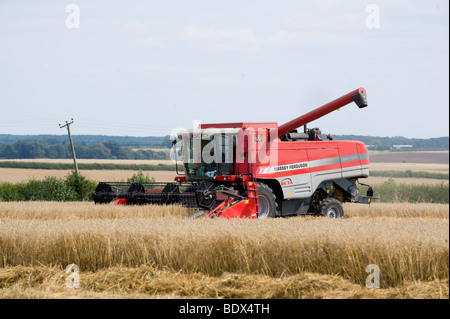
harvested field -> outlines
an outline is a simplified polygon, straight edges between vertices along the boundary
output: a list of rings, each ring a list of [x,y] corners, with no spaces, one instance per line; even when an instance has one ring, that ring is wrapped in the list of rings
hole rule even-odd
[[[67,288],[65,282],[68,275],[60,267],[50,266],[25,267],[21,266],[0,268],[0,283],[4,288],[0,289],[2,298],[31,299],[71,299],[75,298],[90,299],[116,299],[121,298],[146,299],[150,298],[167,299],[193,298],[226,299],[349,299],[371,298],[390,299],[394,298],[409,299],[448,299],[448,281],[438,280],[423,282],[411,282],[407,281],[399,287],[383,289],[369,289],[360,285],[354,284],[338,276],[322,275],[314,273],[304,273],[276,278],[268,276],[247,274],[225,273],[219,276],[210,276],[199,273],[185,273],[177,271],[163,270],[144,265],[136,268],[124,267],[111,267],[93,272],[89,271],[80,272],[80,289]]]
[[[427,178],[408,178],[404,177],[406,178],[393,178],[397,184],[404,184],[427,185],[439,185],[443,183],[445,184],[449,184],[448,180],[435,179]],[[369,176],[367,179],[360,179],[359,182],[364,183],[372,185],[377,185],[382,184],[390,179],[390,177]]]
[[[422,163],[445,164],[449,164],[449,151],[443,151],[441,152],[397,152],[375,153],[369,153],[371,163]]]
[[[226,298],[448,298],[449,256],[449,206],[432,204],[405,205],[399,204],[345,205],[347,218],[339,220],[311,217],[300,217],[258,220],[186,219],[191,211],[177,206],[128,206],[96,205],[89,203],[23,202],[0,203],[0,284],[2,296],[13,298]],[[69,263],[80,266],[80,288],[75,291],[64,286],[66,275],[64,269]],[[365,288],[366,268],[371,263],[380,267],[380,289]]]
[[[449,164],[424,163],[384,163],[374,162],[376,163],[370,162],[370,171],[389,171],[393,170],[404,171],[410,170],[416,172],[423,171],[421,172],[442,173],[449,173]]]

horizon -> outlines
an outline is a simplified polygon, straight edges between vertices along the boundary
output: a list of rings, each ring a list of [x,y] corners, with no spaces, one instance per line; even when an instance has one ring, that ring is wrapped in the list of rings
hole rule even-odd
[[[372,135],[350,134],[335,134],[331,136],[359,136],[363,137],[384,138],[394,138],[417,139],[429,139],[450,138],[450,136],[440,136],[416,138],[416,137],[411,138],[404,136],[398,135],[400,136],[384,136]],[[114,137],[127,138],[125,137],[136,138],[160,138],[170,136],[168,135],[150,135],[146,136],[128,135],[116,135],[94,134],[72,134],[71,133],[72,137],[77,136],[97,136]],[[65,134],[16,134],[0,133],[0,136],[4,135],[13,136],[19,136],[23,137],[28,136],[50,136],[67,137],[67,133]]]

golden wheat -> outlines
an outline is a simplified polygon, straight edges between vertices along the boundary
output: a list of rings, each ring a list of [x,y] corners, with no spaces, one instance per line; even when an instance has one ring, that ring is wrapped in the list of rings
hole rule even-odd
[[[110,204],[104,205],[96,205],[91,202],[68,202],[64,203],[58,202],[30,201],[28,202],[0,202],[0,221],[24,219],[41,219],[45,220],[58,219],[72,220],[87,219],[110,219],[133,218],[146,218],[163,217],[186,218],[195,211],[177,205],[165,206],[148,205],[138,206],[114,205]],[[430,218],[449,219],[449,204],[439,204],[419,203],[413,204],[403,203],[399,204],[395,203],[375,203],[370,205],[347,203],[344,206],[345,214],[347,218],[424,218]]]
[[[341,220],[331,220],[316,218],[299,218],[268,220],[197,220],[187,221],[180,218],[160,218],[143,219],[37,220],[15,220],[3,222],[0,226],[1,253],[3,266],[26,265],[66,265],[74,263],[86,270],[93,271],[111,266],[134,267],[144,264],[212,275],[219,275],[225,272],[279,276],[283,274],[294,274],[305,271],[334,275],[338,274],[356,283],[364,284],[365,268],[368,264],[377,264],[383,271],[384,286],[394,286],[405,280],[424,280],[448,278],[448,220],[421,219],[395,220],[391,221],[355,219]]]
[[[100,282],[116,274],[122,284],[113,289],[107,281],[100,288],[92,281],[79,296],[96,298],[102,295],[107,296],[123,291],[123,297],[142,298],[149,287],[149,283],[139,284],[130,279],[141,268],[162,272],[180,281],[176,289],[173,282],[162,284],[172,287],[165,290],[158,286],[156,297],[182,297],[191,296],[211,298],[214,289],[221,291],[216,297],[231,298],[296,298],[343,297],[347,298],[372,297],[408,298],[416,293],[418,297],[431,298],[448,296],[449,260],[449,222],[448,205],[422,204],[407,205],[401,204],[345,205],[347,218],[339,220],[311,217],[300,217],[261,220],[185,219],[192,212],[180,206],[120,206],[85,203],[30,202],[12,203],[0,202],[0,286],[5,288],[1,296],[24,296],[47,297],[38,287],[51,286],[50,278],[33,283],[41,272],[55,272],[70,264],[77,264],[86,278],[95,278]],[[363,288],[367,274],[365,270],[368,264],[379,265],[382,290],[374,293]],[[231,276],[246,287],[240,290],[232,285],[227,289],[206,288]],[[11,274],[24,268],[33,282],[29,284]],[[71,293],[56,290],[49,298],[68,297]],[[255,285],[254,292],[242,282],[261,280],[261,286]],[[197,291],[186,289],[195,278],[199,279]],[[326,293],[325,283],[331,281],[331,292]],[[281,293],[283,285],[290,287],[285,294]],[[273,287],[264,295],[264,285]],[[343,293],[334,292],[340,284]]]
[[[411,203],[375,203],[370,205],[349,203],[344,204],[345,215],[350,218],[360,217],[373,218],[428,218],[449,219],[449,204]]]
[[[162,217],[185,218],[192,214],[192,210],[176,205],[167,206],[147,205],[135,205],[131,206],[107,204],[103,205],[97,205],[92,202],[62,202],[25,201],[21,202],[0,202],[0,221],[25,219],[26,220],[34,220],[38,219],[45,220],[61,219],[66,220],[95,219],[111,219],[134,218],[149,218]]]

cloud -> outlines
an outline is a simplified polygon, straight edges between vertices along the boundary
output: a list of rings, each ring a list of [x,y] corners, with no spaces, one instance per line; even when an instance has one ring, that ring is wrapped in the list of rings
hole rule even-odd
[[[269,37],[265,42],[267,45],[276,46],[295,46],[308,43],[335,42],[336,36],[331,33],[323,32],[294,31],[283,31],[279,31],[274,35]]]
[[[145,64],[143,67],[144,70],[152,72],[156,71],[169,72],[176,72],[177,70],[177,68],[175,66],[171,65],[153,64],[149,63],[151,64]]]
[[[283,23],[285,28],[290,30],[294,29],[299,30],[322,30],[320,31],[328,30],[351,31],[359,28],[360,29],[365,27],[365,21],[367,14],[364,9],[357,13],[349,13],[336,15],[330,14],[298,14],[284,18]]]
[[[137,21],[133,21],[124,25],[122,30],[136,35],[136,42],[139,47],[164,48],[184,47],[196,49],[215,51],[257,51],[265,48],[292,47],[298,47],[308,45],[322,45],[349,44],[356,40],[353,36],[343,34],[340,29],[352,29],[359,24],[364,25],[364,16],[359,17],[349,16],[342,20],[333,17],[322,22],[316,15],[294,15],[284,19],[280,28],[269,30],[263,35],[257,35],[251,28],[218,28],[199,26],[192,26],[178,27],[174,25],[150,25]]]
[[[250,42],[254,42],[258,40],[252,31],[247,29],[234,29],[219,30],[210,28],[192,27],[185,27],[184,31],[188,39],[199,41],[231,41]]]
[[[139,47],[145,47],[162,48],[166,46],[163,42],[159,40],[154,37],[150,36],[151,37],[141,37],[136,39],[136,42]]]
[[[133,21],[126,24],[122,26],[123,31],[131,33],[140,34],[147,34],[153,31],[152,30],[147,24],[142,23],[138,21]]]
[[[311,29],[299,30],[282,29],[264,37],[257,37],[255,33],[248,29],[218,29],[195,27],[185,27],[184,32],[185,36],[184,40],[196,48],[218,50],[257,50],[269,47],[298,47],[308,45],[322,45],[349,44],[356,40],[353,36],[339,36],[338,33],[331,31],[324,31]]]
[[[183,41],[193,48],[217,51],[233,51],[252,50],[256,49],[259,43],[258,39],[254,33],[251,30],[242,28],[240,29],[216,29],[191,26],[183,28],[182,41]]]

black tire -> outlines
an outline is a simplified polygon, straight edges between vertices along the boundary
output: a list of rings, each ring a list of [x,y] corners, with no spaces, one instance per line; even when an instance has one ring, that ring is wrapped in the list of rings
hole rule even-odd
[[[344,210],[342,204],[336,199],[332,198],[328,198],[320,202],[319,207],[320,211],[320,215],[323,216],[333,219],[343,218],[344,216]]]
[[[258,192],[258,196],[259,206],[260,212],[258,218],[262,219],[265,218],[271,218],[276,217],[277,213],[277,209],[278,205],[276,201],[276,197],[273,192],[272,189],[265,184],[261,183],[257,183]]]

